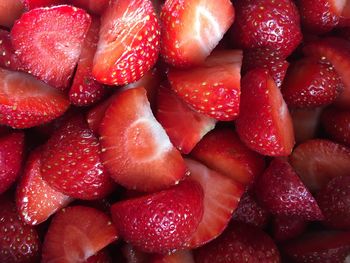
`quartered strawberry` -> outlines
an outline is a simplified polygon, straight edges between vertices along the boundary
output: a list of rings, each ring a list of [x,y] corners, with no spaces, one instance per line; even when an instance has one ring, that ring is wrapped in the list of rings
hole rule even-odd
[[[14,128],[27,128],[48,122],[58,117],[64,113],[69,106],[69,102],[65,95],[56,89],[55,89],[27,74],[13,71],[11,71],[0,68],[0,124],[8,125]]]
[[[11,42],[10,34],[8,31],[0,29],[0,67],[1,67],[12,70],[20,70],[22,67],[18,57],[15,53]]]
[[[89,258],[117,239],[117,232],[109,217],[102,212],[93,208],[81,206],[74,206],[72,207],[64,208],[55,215],[50,225],[43,244],[42,257],[42,263],[56,262],[77,263],[82,263]]]
[[[94,60],[93,69],[93,76],[100,82],[111,85],[124,85],[138,80],[148,71],[153,67],[158,57],[160,42],[160,26],[152,4],[150,0],[133,0],[129,1],[112,1],[103,14],[101,21],[101,26],[98,45]]]
[[[214,239],[223,232],[230,220],[234,211],[237,207],[239,201],[244,191],[243,186],[228,178],[214,171],[209,169],[204,165],[191,159],[187,159],[186,164],[190,172],[190,178],[198,182],[202,186],[204,193],[204,197],[203,201],[204,205],[203,216],[196,230],[187,243],[189,248],[193,248],[198,247]]]
[[[203,63],[206,58],[212,51],[222,38],[225,33],[233,23],[235,14],[234,8],[232,4],[229,0],[219,0],[214,2],[209,0],[190,0],[186,1],[180,0],[166,0],[161,11],[160,17],[162,25],[161,48],[161,53],[166,62],[176,67],[185,67]]]
[[[221,50],[213,53],[206,59],[203,65],[195,67],[190,70],[184,69],[177,69],[173,68],[168,71],[168,78],[172,88],[177,94],[181,98],[197,111],[207,115],[218,120],[225,121],[229,121],[234,119],[239,115],[240,95],[241,91],[240,86],[242,58],[242,51],[238,50]]]
[[[299,217],[298,216],[292,217],[294,216],[276,216],[273,220],[272,222],[273,226],[272,225],[273,231],[273,237],[276,241],[281,242],[295,238],[299,236],[305,231],[307,226],[307,222]]]
[[[315,139],[313,140],[309,140],[297,146],[290,157],[290,162],[293,167],[304,183],[311,192],[316,192],[322,188],[333,178],[337,176],[350,176],[350,149],[340,144],[335,143],[331,141],[322,139]]]
[[[195,263],[232,263],[253,262],[276,263],[280,263],[280,256],[277,248],[272,239],[260,229],[240,222],[233,222],[225,231],[221,236],[208,244],[194,251],[195,259]]]
[[[17,186],[16,204],[17,204],[18,213],[26,224],[36,225],[41,223],[46,220],[59,209],[67,205],[72,199],[50,187],[42,178],[40,169],[41,167],[41,147],[31,153],[26,163],[24,172]]]
[[[297,61],[290,66],[281,89],[284,98],[289,107],[300,108],[311,108],[318,107],[330,104],[335,101],[339,94],[344,89],[342,81],[332,65],[328,63],[325,59],[321,59],[321,60],[309,57]]]
[[[119,231],[122,238],[126,241],[142,251],[148,252],[161,253],[169,252],[175,249],[184,248],[187,241],[191,238],[202,218],[203,212],[203,191],[201,187],[197,182],[190,180],[185,180],[177,185],[165,190],[137,198],[121,201],[114,204],[111,209],[112,216],[116,226]]]
[[[10,0],[12,1],[6,0],[0,0],[0,26],[8,27],[9,28],[12,26],[16,19],[18,19],[23,12],[24,10],[24,6],[22,2],[22,0]]]
[[[158,89],[157,104],[156,117],[165,130],[171,141],[175,147],[185,154],[188,154],[201,139],[204,135],[215,127],[216,120],[197,112],[192,109],[173,92],[167,85],[163,85]]]
[[[97,48],[98,36],[100,25],[99,18],[93,17],[90,27],[84,42],[82,48],[77,68],[75,73],[73,82],[69,92],[69,97],[72,104],[79,106],[88,106],[96,102],[102,98],[106,93],[106,88],[100,83],[93,79],[92,75],[92,71],[93,59]]]
[[[101,16],[108,6],[109,2],[109,0],[66,0],[67,3],[84,9],[93,14],[100,15]]]
[[[82,199],[97,199],[107,196],[114,188],[114,184],[108,173],[105,171],[100,158],[100,145],[98,140],[88,126],[82,116],[78,115],[70,119],[52,135],[43,148],[42,157],[41,173],[44,180],[54,189],[72,197]]]
[[[193,255],[191,251],[187,250],[180,250],[172,254],[164,255],[156,255],[151,258],[149,262],[150,263],[195,263]]]
[[[26,9],[29,10],[36,8],[43,7],[47,7],[57,5],[61,5],[67,3],[67,1],[65,0],[22,0],[22,1],[24,4]]]
[[[234,130],[229,128],[217,128],[206,135],[196,146],[191,153],[192,157],[202,162],[210,168],[219,172],[238,182],[242,183],[244,185],[249,185],[254,179],[258,175],[262,172],[265,167],[265,162],[263,157],[251,150],[241,142],[238,136]]]
[[[250,148],[264,155],[273,156],[286,156],[290,154],[294,145],[294,135],[291,117],[286,104],[283,99],[282,94],[269,74],[267,70],[259,69],[254,69],[246,74],[242,81],[242,92],[241,99],[240,114],[236,121],[236,126],[237,132],[241,140]]]
[[[302,36],[300,28],[300,19],[298,11],[293,1],[289,0],[272,1],[270,0],[238,0],[235,5],[236,11],[236,19],[231,32],[235,44],[244,49],[263,48],[267,48],[271,50],[278,50],[285,59],[298,46],[302,39]]]
[[[91,18],[84,10],[64,5],[47,8],[36,8],[25,13],[16,22],[11,31],[12,44],[25,70],[49,84],[57,88],[63,89],[67,88],[75,67],[80,55],[82,45],[91,22]]]
[[[101,136],[102,154],[103,163],[108,170],[115,181],[128,188],[143,191],[152,191],[162,189],[167,186],[176,184],[185,175],[186,169],[183,159],[180,153],[171,143],[165,131],[157,121],[153,115],[147,98],[145,89],[139,87],[126,90],[118,94],[108,108],[100,126],[99,132]]]
[[[293,109],[290,111],[293,123],[295,138],[297,144],[301,143],[307,140],[309,140],[315,138],[319,129],[320,123],[320,117],[322,112],[322,108],[316,108],[314,109]]]
[[[109,254],[107,249],[102,249],[104,250],[101,250],[96,254],[88,258],[84,263],[111,263],[113,262]]]

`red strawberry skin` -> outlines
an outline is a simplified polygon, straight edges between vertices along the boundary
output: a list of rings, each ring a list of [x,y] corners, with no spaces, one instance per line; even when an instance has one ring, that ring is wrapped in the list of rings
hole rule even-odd
[[[1,0],[0,3],[0,26],[4,26],[9,28],[12,26],[16,19],[18,19],[24,10],[24,8],[23,4],[21,0],[15,0],[11,1],[5,0]]]
[[[147,252],[164,253],[176,249],[183,248],[185,243],[189,239],[196,229],[203,215],[203,191],[198,183],[191,180],[181,182],[181,183],[166,190],[141,197],[115,203],[111,209],[112,216],[116,226],[124,240],[130,243],[140,250]]]
[[[273,220],[273,237],[276,241],[281,242],[295,238],[299,236],[305,231],[307,226],[307,222],[299,217],[281,216],[276,216]]]
[[[7,69],[14,70],[20,70],[21,68],[21,64],[18,57],[15,53],[11,42],[10,34],[8,31],[0,29],[0,55],[1,53],[0,60],[0,66]]]
[[[108,6],[109,2],[109,0],[67,0],[67,3],[71,4],[78,7],[82,8],[88,11],[93,14],[98,15],[102,15]]]

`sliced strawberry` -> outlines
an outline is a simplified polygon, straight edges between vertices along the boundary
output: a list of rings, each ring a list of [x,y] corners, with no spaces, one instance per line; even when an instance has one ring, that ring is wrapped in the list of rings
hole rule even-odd
[[[307,140],[315,138],[319,129],[320,123],[320,116],[322,112],[322,108],[318,108],[314,109],[293,109],[290,111],[293,123],[295,138],[297,144],[298,144]]]
[[[145,89],[141,88],[136,88],[123,91],[116,96],[107,110],[100,126],[101,142],[102,148],[102,157],[105,166],[115,181],[128,188],[143,191],[152,191],[161,189],[170,185],[176,184],[185,175],[186,169],[185,164],[181,155],[171,143],[165,131],[153,116],[146,95]]]
[[[84,263],[111,263],[113,262],[107,250],[108,249],[104,249],[102,250],[101,250],[96,254],[88,258]]]
[[[191,0],[187,1],[177,0],[166,0],[163,6],[160,15],[162,26],[161,53],[166,62],[177,67],[185,67],[203,63],[206,58],[220,41],[225,33],[233,23],[235,14],[234,8],[232,4],[229,0],[219,0],[214,2],[209,0]]]
[[[130,1],[113,1],[106,10],[102,16],[100,33],[97,51],[95,55],[93,67],[93,76],[101,83],[113,85],[121,85],[130,83],[138,80],[148,71],[153,67],[158,57],[160,41],[160,26],[152,4],[150,0],[132,0]]]
[[[15,53],[11,43],[10,34],[8,31],[0,29],[0,67],[6,68],[12,70],[20,70],[22,67],[18,57]]]
[[[30,10],[36,8],[43,7],[47,7],[57,5],[61,5],[66,3],[68,1],[64,0],[23,0],[21,1],[25,3],[24,4],[27,10]]]
[[[307,222],[299,217],[281,216],[276,216],[273,221],[273,236],[275,240],[280,242],[288,240],[295,238],[299,236],[305,231],[307,226]]]
[[[12,26],[16,19],[18,19],[23,12],[24,10],[24,6],[21,0],[10,0],[12,1],[6,0],[0,0],[0,26],[8,27],[9,28]]]
[[[191,153],[194,158],[202,162],[210,168],[219,172],[245,185],[247,185],[251,183],[255,177],[261,173],[265,167],[265,162],[263,157],[249,149],[249,148],[242,143],[236,133],[232,129],[226,128],[217,128],[206,135],[196,146]]]
[[[19,20],[17,20],[11,31],[12,43],[26,71],[30,73],[49,84],[57,88],[64,89],[68,86],[72,74],[80,55],[82,45],[89,27],[91,20],[90,16],[83,10],[70,6],[62,5],[48,8],[37,8],[23,14]]]
[[[167,86],[161,86],[158,92],[156,117],[167,133],[173,145],[183,153],[188,154],[201,139],[204,135],[215,127],[216,120],[197,112],[192,109],[183,101]]]
[[[311,192],[316,192],[322,188],[333,178],[337,176],[350,176],[350,149],[344,146],[328,140],[318,139],[309,140],[297,146],[290,157],[291,164],[301,178],[303,182]]]
[[[230,220],[234,211],[237,207],[239,201],[245,189],[241,185],[226,177],[208,168],[200,163],[193,160],[187,159],[186,164],[190,172],[190,177],[196,181],[202,186],[204,193],[204,207],[202,220],[200,222],[198,227],[187,244],[189,248],[193,248],[198,247],[214,239],[223,232]]]
[[[181,250],[172,254],[164,255],[158,255],[152,257],[149,263],[195,263],[193,255],[191,251],[187,250]]]
[[[168,73],[169,81],[173,90],[186,102],[197,111],[207,115],[218,120],[224,121],[228,121],[236,118],[239,113],[240,95],[240,86],[242,58],[242,51],[236,50],[217,51],[207,58],[204,65],[193,68],[191,70],[181,69],[170,69]]]
[[[191,180],[186,180],[175,186],[163,191],[132,199],[115,203],[111,209],[112,216],[117,228],[120,232],[120,234],[126,241],[142,251],[148,252],[163,253],[171,251],[175,249],[184,248],[186,240],[187,242],[196,230],[202,218],[203,212],[203,192],[200,185],[196,182]]]
[[[237,132],[241,140],[250,148],[264,155],[275,156],[286,156],[290,154],[294,145],[294,137],[292,121],[286,104],[284,101],[280,91],[277,87],[273,80],[269,75],[267,70],[255,69],[246,74],[242,81],[242,89],[240,114],[236,121],[236,126]]]
[[[96,209],[82,206],[75,206],[73,207],[64,208],[55,215],[50,225],[44,241],[42,255],[42,263],[55,262],[59,262],[76,263],[83,262],[117,239],[117,232],[109,217],[105,214]]]
[[[102,15],[105,10],[107,9],[109,2],[109,0],[66,0],[69,4],[82,8],[86,10],[91,13],[98,15]]]

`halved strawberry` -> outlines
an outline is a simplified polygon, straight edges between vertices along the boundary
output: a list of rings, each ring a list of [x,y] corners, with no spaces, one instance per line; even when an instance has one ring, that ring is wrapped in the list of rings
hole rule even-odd
[[[102,249],[104,250],[101,250],[96,254],[88,258],[84,263],[113,263],[113,262],[109,254],[107,249]]]
[[[163,6],[160,15],[162,26],[161,53],[166,62],[177,67],[185,67],[203,63],[206,58],[212,51],[222,38],[225,33],[233,23],[235,14],[234,8],[232,4],[229,0],[219,0],[214,2],[210,0],[190,0],[186,1],[180,0],[166,0]]]
[[[240,97],[241,87],[240,83],[241,77],[242,51],[238,50],[223,50],[215,52],[205,60],[203,65],[195,67],[190,70],[184,69],[177,69],[173,68],[168,71],[168,78],[172,88],[177,94],[181,98],[197,111],[207,115],[218,120],[227,121],[235,119],[239,113]]]
[[[11,31],[11,38],[13,46],[26,71],[27,71],[40,79],[57,88],[66,89],[68,85],[73,72],[80,55],[82,45],[91,22],[91,18],[84,10],[65,5],[46,8],[37,8],[23,14],[19,20],[17,20]]]
[[[44,241],[42,253],[42,263],[56,262],[77,263],[82,263],[89,258],[117,239],[117,232],[109,217],[101,211],[92,208],[81,206],[74,206],[72,207],[64,208],[55,215],[50,225]]]
[[[154,66],[158,57],[160,41],[160,26],[152,4],[150,0],[132,0],[130,1],[114,1],[108,6],[101,19],[101,26],[98,45],[94,60],[93,69],[93,76],[101,83],[113,85],[121,85],[130,83],[138,80],[148,71]]]
[[[165,255],[156,255],[151,258],[149,262],[150,263],[195,263],[193,255],[191,251],[189,250],[180,250],[171,254]]]
[[[273,237],[276,241],[281,242],[295,238],[299,236],[305,231],[307,226],[307,222],[299,217],[297,216],[276,216],[273,220]]]
[[[43,7],[47,7],[57,5],[61,5],[66,3],[68,1],[64,0],[22,0],[22,1],[24,4],[26,9],[29,10],[36,8]]]
[[[294,145],[294,135],[291,117],[286,104],[283,99],[281,92],[277,87],[274,81],[269,75],[268,70],[258,69],[254,69],[246,74],[242,81],[242,89],[240,114],[236,121],[236,126],[237,132],[241,140],[250,148],[264,155],[275,156],[286,156],[290,154]]]
[[[304,183],[311,192],[316,192],[322,188],[333,178],[337,176],[350,176],[350,149],[344,146],[328,140],[320,139],[315,139],[313,140],[309,140],[297,146],[290,157],[291,164]]]
[[[317,108],[315,109],[293,109],[290,111],[293,123],[295,138],[297,144],[301,143],[307,140],[309,140],[315,138],[319,129],[320,123],[320,117],[322,112],[322,108]]]
[[[196,230],[202,218],[203,212],[203,191],[200,185],[196,182],[192,180],[185,180],[177,185],[165,190],[137,198],[121,201],[114,204],[111,209],[112,216],[116,226],[120,233],[121,237],[136,248],[146,252],[160,253],[164,253],[185,247],[185,244],[191,237]]]
[[[12,70],[20,70],[21,68],[21,64],[18,57],[15,53],[11,43],[10,34],[8,31],[0,29],[0,67],[1,67]]]
[[[194,158],[202,162],[210,168],[217,171],[230,178],[245,185],[249,185],[254,179],[258,175],[262,172],[265,167],[265,162],[263,157],[251,150],[241,142],[238,136],[233,129],[227,128],[217,128],[206,135],[196,146],[191,153]]]
[[[204,135],[215,127],[216,120],[197,112],[192,109],[183,101],[166,85],[160,87],[158,91],[156,117],[165,130],[174,146],[179,149],[182,153],[187,154],[191,151],[196,144],[201,140]]]
[[[24,6],[21,0],[10,0],[12,1],[6,0],[0,0],[0,26],[4,26],[9,28],[12,26],[16,19],[18,19],[23,12],[24,10]]]
[[[99,132],[101,136],[102,154],[102,158],[105,166],[111,174],[112,178],[125,187],[141,191],[152,191],[161,189],[170,185],[176,184],[185,175],[186,169],[185,164],[181,155],[171,143],[165,131],[157,121],[153,115],[147,98],[145,89],[141,88],[132,88],[124,91],[118,94],[113,100],[107,110],[100,126]]]
[[[66,0],[66,2],[70,4],[84,9],[91,13],[98,15],[102,15],[108,6],[109,2],[109,0]]]
[[[244,191],[243,186],[224,176],[208,168],[202,164],[193,160],[186,159],[186,164],[190,172],[190,178],[198,182],[202,186],[204,193],[204,200],[203,198],[204,205],[203,216],[196,230],[187,243],[188,248],[193,248],[198,247],[214,239],[223,232],[230,220],[234,211],[237,207],[239,201]]]

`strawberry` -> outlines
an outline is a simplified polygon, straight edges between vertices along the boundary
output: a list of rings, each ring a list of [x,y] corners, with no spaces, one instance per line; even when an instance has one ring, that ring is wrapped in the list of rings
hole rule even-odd
[[[4,193],[16,180],[19,175],[22,165],[24,146],[24,133],[20,131],[16,132],[12,132],[8,134],[2,135],[0,138],[0,168],[1,166],[0,173],[0,194]]]
[[[251,183],[257,175],[261,173],[265,167],[265,162],[262,156],[254,152],[242,143],[236,133],[232,129],[226,128],[217,128],[206,135],[196,146],[191,153],[192,157],[202,162],[210,168],[219,172],[242,184],[247,185]]]
[[[246,74],[242,81],[242,89],[240,114],[236,121],[236,126],[237,132],[241,140],[250,148],[264,155],[275,156],[286,156],[290,154],[294,145],[294,137],[292,121],[286,104],[279,90],[273,80],[269,75],[267,70],[255,69]]]
[[[293,167],[304,183],[311,192],[316,192],[322,188],[333,178],[337,176],[350,176],[350,149],[344,146],[328,140],[320,139],[315,139],[313,140],[309,140],[297,146],[290,157],[290,162]]]
[[[43,148],[42,157],[41,173],[44,180],[54,189],[72,197],[82,199],[99,199],[109,194],[114,189],[114,185],[109,175],[105,170],[100,159],[100,147],[98,140],[89,128],[83,117],[78,115],[70,119],[60,128],[53,134]]]
[[[94,55],[97,48],[98,36],[100,25],[99,18],[93,17],[90,27],[84,42],[82,48],[76,71],[74,77],[73,83],[69,91],[69,97],[72,104],[79,106],[88,106],[94,103],[99,100],[105,95],[106,91],[105,87],[101,84],[94,80],[92,76],[92,68]]]
[[[153,115],[147,98],[145,89],[139,87],[126,90],[118,94],[113,100],[107,110],[100,126],[99,132],[101,136],[102,154],[102,158],[105,166],[108,170],[115,181],[128,188],[140,191],[155,191],[176,183],[185,176],[186,169],[185,164],[181,155],[171,143],[165,131],[157,121]]]
[[[29,10],[36,8],[43,7],[47,7],[57,5],[61,5],[66,3],[68,1],[62,0],[22,0],[24,3],[26,9]]]
[[[108,249],[104,249],[102,250],[101,250],[96,254],[88,258],[84,263],[112,263],[112,260],[107,250]]]
[[[141,0],[119,1],[113,0],[101,17],[101,26],[97,51],[94,58],[93,69],[93,76],[100,82],[111,85],[121,85],[130,83],[138,80],[148,71],[153,67],[158,57],[160,41],[160,26],[152,4],[150,0]]]
[[[302,39],[302,36],[300,28],[300,19],[298,11],[293,1],[289,0],[272,1],[270,0],[238,0],[235,5],[236,11],[236,19],[231,32],[234,43],[244,49],[265,48],[278,51],[285,59],[298,46]]]
[[[280,242],[295,238],[299,236],[305,231],[307,226],[307,222],[299,217],[281,216],[276,216],[273,220],[273,236],[275,240]]]
[[[69,4],[82,8],[88,11],[93,14],[98,15],[102,15],[108,6],[109,2],[109,0],[66,0]]]
[[[167,133],[173,145],[183,153],[188,154],[201,139],[204,135],[215,127],[216,120],[197,112],[192,109],[183,101],[167,86],[161,86],[158,91],[156,117]]]
[[[320,125],[320,116],[322,112],[322,108],[316,108],[314,109],[293,109],[290,111],[293,123],[295,138],[297,144],[301,143],[307,140],[315,138],[317,134],[318,129]]]
[[[67,205],[72,199],[65,195],[53,189],[42,179],[40,170],[41,166],[41,149],[37,149],[31,153],[26,163],[24,172],[17,187],[16,203],[17,205],[18,213],[26,224],[36,225],[41,223],[46,220],[59,209]]]
[[[0,29],[0,67],[1,67],[12,70],[20,70],[21,68],[21,64],[18,57],[15,53],[11,43],[10,34],[8,31]]]
[[[320,60],[312,58],[304,58],[292,64],[289,69],[281,89],[284,98],[289,107],[304,108],[312,108],[327,105],[335,101],[339,94],[343,89],[343,83],[332,65],[331,65],[324,59]]]
[[[11,31],[11,37],[13,46],[26,71],[30,73],[49,84],[57,88],[64,89],[68,86],[72,74],[80,55],[82,45],[89,27],[91,20],[90,16],[83,10],[70,6],[63,5],[47,8],[37,8],[23,14],[19,20],[17,20]]]
[[[18,19],[24,10],[24,6],[23,5],[22,0],[10,0],[12,1],[6,0],[0,0],[0,26],[4,26],[9,28],[12,26],[16,19]]]
[[[229,0],[220,0],[213,2],[209,0],[190,0],[186,1],[180,0],[166,0],[161,10],[160,18],[162,25],[161,48],[161,53],[166,62],[176,67],[187,67],[203,63],[206,58],[212,51],[222,38],[225,33],[233,23],[235,14],[234,8],[232,4]]]
[[[317,201],[322,211],[325,216],[325,224],[333,229],[341,229],[350,230],[350,220],[349,222],[350,214],[350,176],[338,176],[329,181],[327,185],[318,193],[317,197]]]
[[[173,68],[168,71],[168,78],[172,88],[177,94],[181,98],[197,111],[207,115],[218,120],[227,121],[235,119],[239,113],[241,68],[242,62],[242,52],[237,50],[217,51],[207,58],[203,65],[192,68],[190,71],[186,69],[177,69]]]
[[[212,242],[194,251],[195,263],[232,263],[253,262],[276,263],[280,263],[280,258],[278,250],[276,246],[270,237],[258,228],[238,222],[233,222],[222,235]]]
[[[198,247],[214,239],[223,232],[230,220],[234,211],[237,207],[240,198],[244,191],[243,187],[239,184],[228,178],[210,169],[198,162],[188,159],[185,161],[190,172],[190,178],[198,182],[202,186],[204,193],[204,200],[203,198],[204,205],[203,216],[196,230],[187,243],[189,248],[193,248]]]
[[[111,209],[112,216],[116,226],[119,231],[122,238],[136,248],[146,252],[163,253],[184,247],[186,241],[190,239],[202,218],[203,212],[203,192],[200,185],[196,182],[191,180],[186,180],[177,185],[165,190],[144,196],[128,200],[121,201],[114,204]]]
[[[117,239],[117,232],[109,217],[105,214],[96,209],[82,206],[76,206],[72,207],[64,208],[55,215],[50,225],[44,240],[42,252],[42,263],[55,262],[78,263],[83,262]]]
[[[164,255],[157,255],[153,256],[149,262],[150,263],[195,263],[193,255],[191,251],[187,250],[181,250],[172,254]]]

